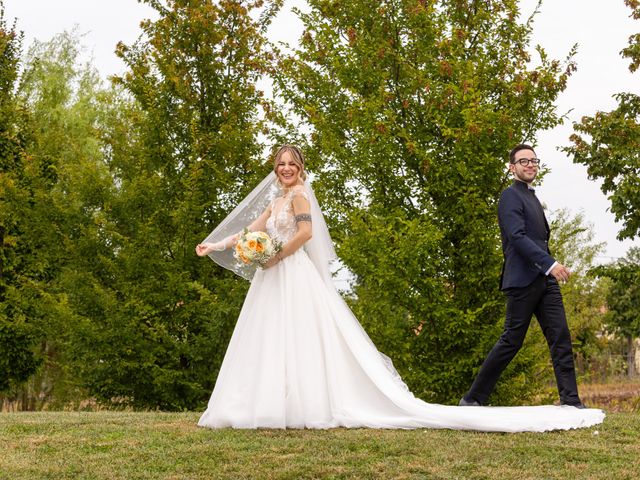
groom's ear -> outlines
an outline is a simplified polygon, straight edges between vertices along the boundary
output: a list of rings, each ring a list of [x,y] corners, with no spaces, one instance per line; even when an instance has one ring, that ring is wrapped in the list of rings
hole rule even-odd
[[[508,168],[509,172],[513,174],[515,171],[515,164],[510,162],[508,164]]]

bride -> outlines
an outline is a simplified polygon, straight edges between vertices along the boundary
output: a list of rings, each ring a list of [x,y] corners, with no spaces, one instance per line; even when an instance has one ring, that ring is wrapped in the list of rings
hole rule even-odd
[[[602,422],[605,414],[599,409],[579,409],[569,406],[502,407],[464,407],[429,404],[413,396],[395,370],[389,358],[378,351],[333,285],[328,263],[336,257],[323,216],[306,176],[303,155],[297,147],[286,144],[276,153],[273,172],[195,249],[199,256],[208,255],[219,264],[250,280],[251,284],[222,364],[208,407],[198,422],[199,426],[214,428],[331,428],[335,427],[408,428],[441,428],[507,432],[534,431],[588,427]],[[283,248],[260,269],[237,261],[232,252],[244,227],[251,231],[264,231]]]

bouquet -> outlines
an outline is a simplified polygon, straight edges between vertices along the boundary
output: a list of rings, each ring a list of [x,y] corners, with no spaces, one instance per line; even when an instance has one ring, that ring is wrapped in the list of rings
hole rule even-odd
[[[282,244],[271,239],[267,233],[259,231],[250,231],[245,228],[241,234],[236,244],[234,256],[245,264],[254,264],[262,266],[282,249]]]

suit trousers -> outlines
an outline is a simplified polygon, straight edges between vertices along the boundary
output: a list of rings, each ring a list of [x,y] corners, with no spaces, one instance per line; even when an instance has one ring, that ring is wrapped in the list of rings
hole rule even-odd
[[[512,288],[505,290],[507,301],[506,318],[503,333],[486,358],[475,380],[465,398],[469,400],[475,400],[482,404],[486,403],[497,382],[500,375],[522,346],[527,331],[533,314],[535,314],[549,347],[561,404],[574,405],[580,403],[577,388],[571,339],[559,285],[554,277],[539,275],[529,286],[521,288]]]

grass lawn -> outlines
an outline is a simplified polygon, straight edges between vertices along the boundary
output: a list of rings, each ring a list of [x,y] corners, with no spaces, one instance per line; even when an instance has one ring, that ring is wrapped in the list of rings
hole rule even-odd
[[[310,478],[489,479],[636,479],[640,477],[640,413],[611,413],[602,425],[589,429],[562,432],[506,434],[466,432],[443,430],[404,430],[338,429],[323,431],[297,430],[280,431],[272,430],[210,430],[197,428],[198,413],[54,412],[0,413],[0,479],[156,479],[280,478],[293,479]]]

